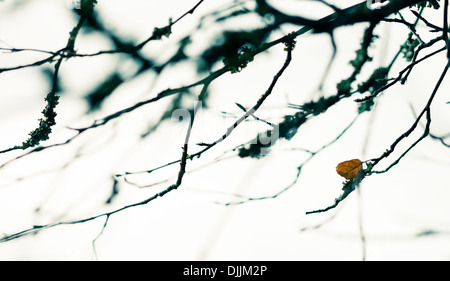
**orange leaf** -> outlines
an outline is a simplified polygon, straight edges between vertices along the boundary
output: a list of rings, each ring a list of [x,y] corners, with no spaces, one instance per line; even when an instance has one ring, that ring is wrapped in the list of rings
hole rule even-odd
[[[362,168],[362,164],[361,160],[357,159],[352,159],[354,160],[350,160],[339,163],[336,168],[337,173],[348,180],[351,180],[357,177]]]

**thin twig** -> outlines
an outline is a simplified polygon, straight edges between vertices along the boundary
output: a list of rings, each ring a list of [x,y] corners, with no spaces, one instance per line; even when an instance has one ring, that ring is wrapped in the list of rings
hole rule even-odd
[[[205,148],[197,152],[190,155],[189,159],[197,158],[210,149],[223,141],[233,132],[235,128],[241,124],[246,119],[257,111],[266,99],[272,92],[278,80],[291,62],[292,54],[292,45],[287,47],[287,56],[285,62],[281,68],[274,77],[269,87],[263,95],[259,99],[253,107],[248,110],[226,130],[226,133],[212,143],[203,143],[197,144],[201,146],[205,146]],[[127,172],[120,174],[115,175],[117,176],[121,176],[133,174],[146,173],[150,173],[154,171],[168,166],[179,162],[179,160],[176,160],[150,170],[141,171],[137,172]],[[293,44],[293,42],[288,42],[288,44]]]
[[[396,147],[401,141],[409,136],[416,128],[419,123],[421,118],[425,115],[427,122],[423,134],[407,149],[393,162],[385,169],[380,171],[371,171],[371,173],[379,174],[380,173],[384,173],[388,171],[393,167],[398,164],[401,159],[413,148],[423,139],[428,136],[431,123],[431,105],[442,82],[450,66],[450,60],[446,65],[427,102],[427,103],[410,128],[392,143],[389,149],[386,150],[381,156],[377,158],[371,159],[373,168],[376,165],[383,159],[389,157],[390,154],[392,154]]]
[[[43,225],[36,225],[28,229],[9,235],[5,235],[0,239],[0,243],[2,243],[25,236],[31,234],[39,232],[41,230],[47,229],[62,225],[71,225],[83,223],[91,221],[101,217],[107,217],[104,226],[101,232],[102,233],[105,227],[110,216],[130,208],[145,205],[159,197],[162,197],[168,193],[176,189],[181,185],[183,177],[185,173],[186,169],[186,164],[188,156],[188,143],[190,134],[192,129],[193,119],[192,119],[187,131],[186,136],[185,143],[182,149],[183,150],[180,162],[180,167],[177,178],[176,182],[165,189],[144,200],[115,209],[115,210],[103,213],[83,219],[67,221],[62,221],[55,223]]]
[[[297,173],[294,179],[291,183],[281,190],[274,194],[260,197],[248,197],[244,200],[237,201],[225,203],[219,203],[227,206],[232,205],[236,205],[246,203],[252,201],[270,199],[274,199],[291,188],[296,185],[299,179],[302,170],[305,165],[310,161],[318,154],[339,140],[354,124],[360,115],[357,115],[350,123],[346,128],[345,128],[331,141],[314,151],[308,150],[303,150],[311,155],[301,164],[297,168]],[[234,196],[243,198],[245,196],[239,195],[234,195]]]

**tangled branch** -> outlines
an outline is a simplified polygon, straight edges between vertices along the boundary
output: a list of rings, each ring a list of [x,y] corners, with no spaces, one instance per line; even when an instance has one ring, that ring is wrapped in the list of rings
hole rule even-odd
[[[447,18],[448,0],[443,1],[443,27],[430,23],[421,14],[427,3],[439,9],[438,1],[393,0],[379,9],[369,9],[365,1],[347,8],[340,8],[323,1],[317,1],[334,10],[331,14],[318,20],[283,13],[264,0],[255,0],[254,10],[248,8],[237,11],[227,12],[226,16],[216,18],[217,22],[251,13],[267,20],[265,27],[244,31],[224,30],[218,44],[210,46],[197,58],[199,79],[185,85],[160,91],[154,96],[118,110],[94,121],[88,126],[69,129],[75,132],[73,136],[61,142],[42,146],[43,142],[51,139],[52,128],[56,123],[56,110],[59,100],[57,83],[59,78],[61,65],[72,58],[88,58],[106,55],[127,55],[140,62],[141,66],[134,77],[149,69],[158,75],[168,66],[190,59],[185,50],[192,40],[189,35],[178,41],[178,49],[175,55],[159,64],[153,59],[142,54],[143,48],[153,41],[171,39],[173,27],[188,16],[194,14],[205,0],[197,1],[194,6],[175,20],[170,19],[167,26],[153,29],[148,38],[136,44],[127,43],[103,26],[95,17],[95,5],[97,1],[84,1],[78,12],[78,22],[70,33],[66,46],[56,52],[27,48],[1,48],[2,51],[14,53],[23,52],[36,52],[47,54],[46,58],[27,64],[0,69],[2,73],[54,63],[51,89],[45,98],[46,104],[37,128],[30,132],[28,139],[21,144],[1,150],[0,154],[6,154],[14,150],[28,150],[3,164],[0,168],[18,159],[55,147],[68,145],[85,132],[94,130],[135,111],[173,96],[178,103],[172,103],[167,112],[172,113],[186,93],[200,86],[202,91],[196,96],[197,102],[207,102],[210,86],[218,79],[226,74],[238,75],[260,55],[283,44],[286,55],[285,60],[273,77],[264,93],[248,109],[236,103],[243,112],[215,141],[198,143],[199,151],[193,152],[189,143],[192,127],[195,122],[195,115],[201,103],[190,109],[192,113],[185,136],[181,157],[155,168],[134,172],[115,173],[114,184],[122,177],[151,172],[176,164],[180,165],[175,182],[164,189],[143,200],[86,218],[33,226],[27,229],[0,238],[0,243],[61,225],[72,225],[105,218],[101,234],[106,227],[111,216],[128,209],[144,205],[179,188],[186,173],[187,160],[195,160],[229,138],[238,127],[251,117],[258,121],[264,121],[271,128],[236,148],[238,157],[245,158],[260,158],[265,156],[279,139],[290,141],[307,121],[324,114],[343,100],[353,97],[358,108],[358,116],[371,110],[382,94],[398,84],[406,84],[409,75],[415,66],[422,63],[446,50],[450,50],[449,45]],[[257,117],[255,113],[273,93],[277,84],[292,62],[295,44],[306,33],[324,33],[330,36],[333,49],[332,62],[337,50],[333,32],[339,28],[360,23],[366,24],[359,49],[355,50],[355,58],[349,62],[352,68],[351,74],[337,83],[335,93],[291,107],[296,112],[292,114],[286,114],[280,122],[270,122]],[[446,64],[426,104],[409,129],[392,142],[391,146],[378,157],[364,161],[366,168],[356,177],[343,183],[342,193],[331,206],[307,212],[309,214],[326,212],[336,207],[358,188],[361,182],[373,174],[385,173],[398,164],[405,155],[424,139],[429,136],[439,141],[448,148],[447,137],[440,137],[430,134],[431,118],[431,105],[445,77],[450,64]],[[382,22],[402,24],[408,28],[409,35],[390,64],[375,69],[366,81],[360,81],[360,75],[372,59],[369,50],[376,38],[375,29]],[[86,22],[112,39],[117,48],[91,53],[79,53],[75,47],[77,39]],[[242,200],[224,204],[233,205],[278,197],[297,184],[304,165],[318,153],[341,138],[354,121],[333,140],[316,151],[309,151],[310,157],[298,166],[295,178],[291,184],[272,195],[259,197],[246,197],[234,195]],[[406,149],[385,170],[373,170],[384,160],[390,158],[399,145],[415,131],[423,117],[427,121],[422,135]],[[433,32],[439,32],[438,36],[427,42],[423,40],[416,27],[420,21]],[[404,54],[404,58],[409,64],[400,71],[397,76],[390,78],[392,66],[399,58],[400,54]],[[419,6],[419,12],[410,10],[417,20],[412,24],[403,18],[400,11],[411,6]],[[92,110],[110,95],[123,81],[119,79],[118,85],[114,85],[93,103]],[[296,26],[295,30],[285,35],[277,35],[282,26]],[[441,41],[446,46],[436,49],[419,59],[424,50],[433,48]],[[164,115],[160,123],[168,116]]]

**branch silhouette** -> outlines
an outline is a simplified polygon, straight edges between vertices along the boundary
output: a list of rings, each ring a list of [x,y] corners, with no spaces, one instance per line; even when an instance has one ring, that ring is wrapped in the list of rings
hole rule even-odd
[[[271,153],[271,148],[280,140],[291,141],[302,126],[312,119],[326,114],[344,99],[354,98],[358,116],[331,141],[316,150],[303,150],[311,156],[298,165],[294,179],[290,184],[268,196],[244,196],[240,194],[231,194],[238,199],[232,202],[220,203],[228,206],[277,198],[298,184],[304,166],[314,157],[339,140],[355,122],[358,117],[371,110],[378,101],[393,88],[406,85],[409,76],[416,66],[449,51],[447,0],[440,6],[438,1],[393,0],[377,10],[369,8],[366,1],[344,8],[322,1],[317,1],[325,7],[332,9],[332,13],[317,20],[283,12],[267,1],[261,0],[250,1],[255,5],[250,9],[245,3],[237,2],[219,11],[214,11],[201,19],[197,29],[201,30],[211,18],[218,24],[250,14],[259,18],[265,25],[259,28],[236,30],[223,26],[217,35],[218,40],[204,49],[195,56],[188,55],[187,49],[193,45],[194,34],[182,34],[182,39],[173,39],[174,27],[181,24],[189,15],[196,15],[207,0],[193,1],[191,8],[174,20],[170,17],[166,26],[154,28],[142,41],[131,43],[103,25],[96,12],[96,1],[88,0],[75,12],[78,21],[71,31],[65,47],[55,51],[31,48],[1,47],[0,51],[9,54],[30,52],[47,56],[30,63],[7,67],[0,67],[0,74],[31,68],[38,68],[48,64],[53,65],[50,91],[45,98],[46,104],[37,128],[29,133],[29,138],[21,143],[1,150],[0,154],[7,155],[13,151],[24,150],[0,165],[0,169],[17,160],[57,147],[70,146],[81,136],[122,118],[128,114],[164,101],[168,103],[167,109],[153,128],[159,126],[169,118],[174,111],[193,98],[197,103],[189,108],[190,120],[185,133],[181,156],[154,168],[136,171],[116,172],[112,175],[113,192],[106,202],[110,202],[118,193],[119,180],[134,185],[128,177],[140,174],[148,174],[178,164],[179,168],[173,183],[153,195],[133,203],[112,210],[88,217],[32,226],[12,234],[6,234],[0,238],[0,243],[9,241],[47,229],[63,225],[75,225],[102,218],[106,219],[100,232],[93,242],[93,246],[106,228],[111,216],[134,207],[143,206],[179,188],[185,176],[188,160],[194,161],[227,141],[244,122],[252,118],[270,128],[244,141],[232,151],[236,157],[260,159]],[[194,62],[197,67],[193,81],[157,92],[150,98],[143,99],[109,113],[101,112],[102,116],[81,127],[65,126],[73,135],[56,143],[52,137],[52,129],[56,124],[60,90],[58,86],[61,66],[74,59],[87,60],[100,56],[123,56],[139,65],[136,71],[130,75],[134,79],[147,72],[151,72],[157,77],[174,66],[187,61]],[[285,108],[295,111],[284,114],[282,120],[267,120],[255,114],[276,91],[277,86],[285,74],[289,72],[304,35],[323,33],[330,36],[332,53],[328,66],[334,63],[338,48],[334,35],[336,30],[359,24],[364,25],[360,46],[354,52],[354,57],[350,62],[351,72],[338,82],[334,91],[300,104],[290,104]],[[213,141],[201,141],[192,149],[191,139],[192,129],[196,122],[196,114],[202,105],[207,105],[213,84],[220,78],[230,75],[239,75],[258,58],[269,51],[278,53],[280,47],[284,47],[285,58],[281,66],[273,70],[273,78],[267,81],[266,90],[248,107],[234,101],[241,111],[237,118]],[[341,195],[330,206],[306,212],[306,214],[325,213],[335,208],[357,189],[362,181],[375,174],[387,173],[424,139],[429,136],[449,148],[448,136],[438,136],[429,133],[432,122],[431,107],[447,73],[450,63],[447,63],[422,110],[408,129],[392,142],[390,146],[377,157],[362,161],[366,166],[357,177],[344,182]],[[370,51],[378,37],[375,29],[381,24],[402,24],[405,30],[405,43],[401,45],[389,64],[375,69],[367,69],[373,58]],[[112,75],[99,84],[98,90],[85,94],[89,103],[89,114],[96,111],[125,80],[118,76]],[[114,48],[88,53],[77,52],[76,46],[82,32],[91,30],[101,33],[114,44]],[[171,57],[162,59],[149,56],[144,50],[152,41],[172,41],[177,46],[176,51]],[[414,133],[424,118],[425,124],[422,134],[383,170],[373,170],[384,160],[392,159],[393,152],[399,150],[398,146]],[[421,13],[431,7],[442,10],[442,26],[431,23]],[[421,30],[415,27],[420,24],[435,35],[433,39],[424,41]],[[416,22],[410,24],[401,13],[407,7]],[[400,62],[403,53],[402,70],[392,76],[393,65]],[[361,81],[362,71],[369,71],[373,74],[365,81]],[[320,85],[328,78],[328,72],[326,68]],[[283,30],[288,29],[292,31],[286,34]]]

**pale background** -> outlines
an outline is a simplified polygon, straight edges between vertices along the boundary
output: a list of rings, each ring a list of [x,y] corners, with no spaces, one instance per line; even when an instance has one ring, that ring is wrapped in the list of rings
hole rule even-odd
[[[445,55],[434,57],[415,68],[406,86],[397,86],[386,92],[374,114],[363,114],[346,135],[305,165],[297,184],[277,198],[250,202],[234,206],[217,204],[238,200],[233,194],[255,197],[273,195],[294,181],[297,167],[310,155],[292,148],[317,149],[334,139],[355,116],[356,106],[350,98],[321,116],[309,121],[291,142],[280,141],[268,157],[257,160],[231,158],[207,166],[224,152],[255,136],[256,129],[266,128],[264,124],[253,122],[240,126],[229,139],[195,161],[188,163],[188,169],[208,165],[202,169],[186,174],[181,188],[146,205],[128,209],[112,216],[101,236],[92,244],[101,231],[104,223],[104,217],[83,224],[59,226],[0,245],[0,260],[361,260],[363,248],[360,236],[360,221],[365,234],[366,260],[450,260],[450,183],[449,178],[450,150],[432,139],[426,139],[388,173],[369,177],[362,184],[361,194],[354,192],[337,208],[323,214],[305,215],[306,211],[327,207],[340,194],[343,180],[334,170],[338,162],[355,158],[366,159],[377,157],[415,121],[411,106],[418,112],[423,108],[445,64]],[[173,183],[179,165],[148,174],[130,177],[130,181],[145,185],[168,179],[172,180],[151,188],[139,188],[121,181],[120,192],[110,206],[102,204],[111,193],[112,174],[151,169],[180,157],[187,124],[165,123],[151,136],[142,140],[138,136],[159,118],[167,99],[144,107],[106,126],[88,132],[68,146],[56,148],[26,157],[0,169],[0,233],[11,234],[35,225],[88,217],[142,200]],[[58,124],[47,144],[63,141],[74,133],[66,128],[88,126],[94,120],[155,95],[162,90],[187,84],[198,78],[188,63],[166,71],[157,80],[152,72],[146,73],[120,87],[103,106],[101,111],[85,117],[86,105],[82,97],[116,67],[125,76],[132,74],[136,67],[115,54],[90,58],[74,58],[62,63],[61,76],[65,91],[56,110]],[[220,112],[241,113],[234,102],[250,107],[265,90],[284,61],[285,53],[280,45],[259,56],[240,74],[227,74],[213,82],[209,111],[203,109],[194,127],[191,144],[216,140],[235,121]],[[69,8],[71,1],[55,0],[10,1],[0,1],[0,47],[33,48],[54,51],[64,47],[76,20]],[[20,144],[37,125],[49,87],[48,81],[36,67],[0,74],[0,150]],[[315,91],[331,53],[330,40],[326,34],[299,36],[291,65],[257,116],[276,119],[286,113],[286,102],[299,104],[319,95]],[[169,17],[178,18],[198,2],[185,0],[145,1],[99,0],[96,9],[106,25],[123,35],[139,42],[151,35],[153,28],[166,26]],[[323,91],[332,95],[337,82],[346,77],[350,69],[348,63],[359,46],[364,25],[339,29],[335,34],[339,52]],[[201,16],[232,1],[206,0],[194,13],[175,25],[170,38],[148,44],[142,51],[153,58],[169,58],[178,39],[195,30]],[[371,50],[375,58],[362,75],[368,76],[371,70],[389,62],[408,33],[404,26],[383,24],[375,30],[380,36]],[[438,136],[450,133],[448,77],[442,85],[434,103],[432,132]],[[320,18],[331,11],[309,1],[279,0],[275,6],[290,13]],[[112,44],[97,34],[80,34],[75,47],[83,54],[112,48]],[[36,61],[46,55],[30,52],[13,54],[2,52],[0,68]],[[196,55],[207,46],[222,27],[212,25],[193,36],[198,40],[189,51]],[[235,23],[234,28],[257,26],[262,23],[252,17]],[[421,129],[396,150],[395,157],[422,133]],[[441,15],[431,10],[424,14],[433,22],[440,23]],[[19,155],[21,151],[0,155],[1,164]],[[324,222],[335,214],[334,219],[317,229],[301,230]],[[360,1],[328,1],[346,7]],[[286,34],[297,28],[285,25],[281,31]],[[398,64],[390,74],[394,75],[406,64]],[[435,232],[431,235],[417,235],[430,230]],[[72,159],[80,151],[82,156]]]

